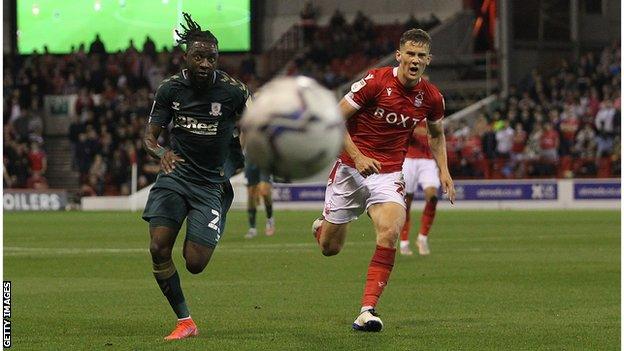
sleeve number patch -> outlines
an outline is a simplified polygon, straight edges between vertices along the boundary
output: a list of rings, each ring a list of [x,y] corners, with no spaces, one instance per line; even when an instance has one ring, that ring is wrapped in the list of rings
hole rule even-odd
[[[363,79],[360,80],[356,82],[351,85],[351,92],[355,93],[362,89],[366,84],[365,80]]]

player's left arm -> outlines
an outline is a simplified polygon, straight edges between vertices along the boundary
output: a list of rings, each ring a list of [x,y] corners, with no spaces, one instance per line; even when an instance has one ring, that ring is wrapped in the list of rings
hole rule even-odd
[[[452,205],[455,201],[455,191],[453,181],[448,168],[446,145],[444,130],[441,120],[433,122],[428,122],[427,124],[430,137],[430,148],[440,171],[440,180],[443,188],[443,192],[447,194]]]
[[[244,134],[237,123],[233,134],[230,146],[230,157],[234,167],[234,171],[232,176],[236,175],[240,173],[244,170],[245,148],[245,141]],[[240,108],[236,112],[236,118],[240,120],[245,110],[249,107],[251,103],[252,97],[246,87],[243,94],[244,102]]]
[[[444,99],[439,92],[435,96],[438,98],[434,105],[431,115],[431,119],[427,118],[427,126],[429,137],[429,142],[431,151],[440,171],[440,176],[439,176],[443,191],[448,197],[451,203],[454,204],[455,200],[455,191],[453,181],[448,168],[446,145],[443,123],[443,119],[445,107]]]

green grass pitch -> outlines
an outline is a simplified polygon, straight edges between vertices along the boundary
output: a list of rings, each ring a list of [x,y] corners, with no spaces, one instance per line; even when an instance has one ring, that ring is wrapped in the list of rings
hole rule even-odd
[[[174,326],[175,317],[153,279],[148,251],[147,227],[138,213],[84,212],[46,213],[4,213],[4,279],[13,281],[12,311],[13,349],[20,350],[441,350],[615,350],[620,348],[620,215],[618,211],[439,211],[431,235],[431,257],[397,257],[394,272],[378,307],[385,325],[382,333],[364,334],[351,331],[351,324],[357,313],[367,267],[375,242],[369,219],[364,216],[352,224],[345,249],[335,258],[322,257],[308,229],[317,212],[276,212],[277,234],[273,237],[260,236],[252,240],[242,239],[246,229],[246,212],[231,211],[223,240],[204,273],[194,276],[184,270],[179,239],[174,254],[188,304],[201,332],[199,337],[170,344],[161,340]],[[263,213],[259,212],[259,229],[263,226]]]

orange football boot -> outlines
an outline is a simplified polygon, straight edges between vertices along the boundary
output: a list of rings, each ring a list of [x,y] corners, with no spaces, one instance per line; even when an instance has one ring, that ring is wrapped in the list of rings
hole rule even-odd
[[[197,336],[198,334],[198,330],[196,325],[192,319],[188,318],[183,320],[178,321],[175,329],[168,336],[163,339],[167,341],[183,339],[188,337]]]

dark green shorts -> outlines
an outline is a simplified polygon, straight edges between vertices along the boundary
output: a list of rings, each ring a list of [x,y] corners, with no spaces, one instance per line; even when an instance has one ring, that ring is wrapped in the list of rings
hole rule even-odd
[[[186,217],[187,223],[186,239],[205,246],[215,247],[224,232],[227,212],[231,205],[233,198],[233,190],[229,181],[219,184],[199,185],[161,174],[150,191],[146,206],[142,217],[152,225],[161,225],[179,229]]]
[[[247,180],[247,186],[254,186],[262,182],[270,183],[271,181],[270,175],[263,172],[256,166],[247,162],[245,164],[245,176]]]

